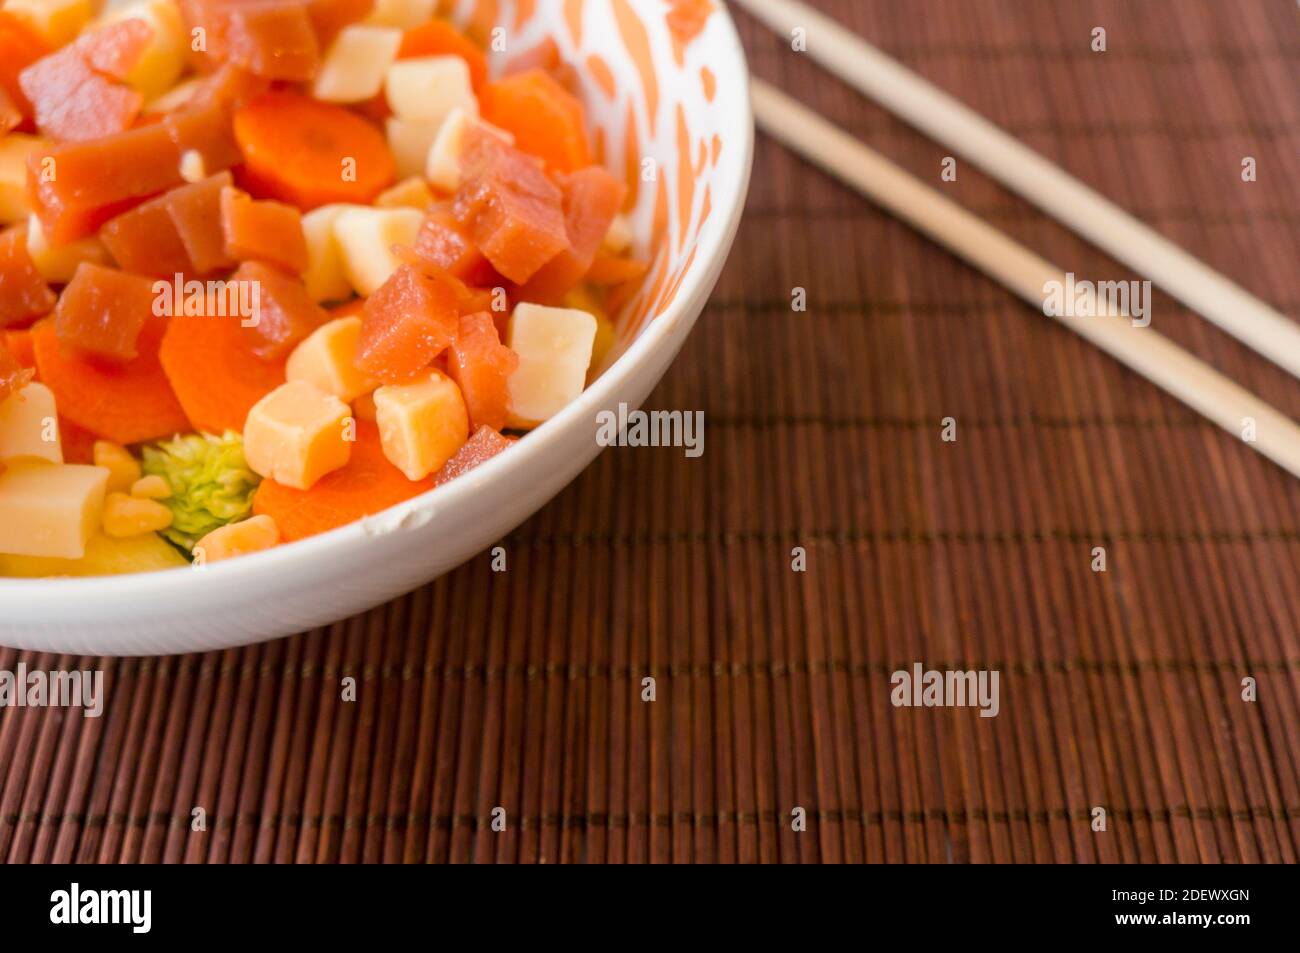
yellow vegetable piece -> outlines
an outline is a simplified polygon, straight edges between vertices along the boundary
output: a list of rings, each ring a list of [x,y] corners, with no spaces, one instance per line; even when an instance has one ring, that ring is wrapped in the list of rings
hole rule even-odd
[[[146,98],[156,97],[172,87],[184,70],[190,38],[175,0],[137,0],[124,6],[114,7],[105,14],[104,22],[113,22],[134,18],[144,20],[153,30],[152,40],[137,63],[126,76],[127,83],[144,94]]]
[[[258,401],[249,412],[243,434],[245,460],[249,467],[263,477],[274,479],[283,485],[307,490],[324,474],[346,465],[350,457],[351,443],[347,438],[351,419],[349,406],[336,397],[303,380],[287,381]]]
[[[0,138],[0,224],[8,224],[25,221],[31,212],[26,190],[27,160],[29,154],[45,146],[47,141],[40,137],[16,133],[10,133]]]
[[[93,443],[93,461],[96,466],[105,468],[109,471],[108,492],[126,492],[141,476],[141,465],[124,447],[108,441],[98,440]]]
[[[56,284],[66,284],[71,280],[78,266],[83,262],[107,265],[110,261],[108,250],[97,236],[90,236],[60,245],[51,246],[46,237],[38,217],[33,213],[29,218],[27,236],[27,251],[36,268],[47,281]]]
[[[122,538],[165,529],[172,523],[172,511],[166,506],[154,500],[130,496],[121,492],[109,492],[104,503],[102,522],[103,532],[110,537]]]
[[[412,176],[382,192],[376,198],[374,204],[381,208],[405,207],[423,210],[433,203],[434,199],[433,193],[426,182],[417,176]]]
[[[46,385],[33,381],[0,403],[0,461],[22,458],[32,458],[58,464],[63,462],[60,433],[58,428],[54,394]]]
[[[468,416],[463,396],[455,383],[441,371],[433,370],[426,377],[411,384],[382,386],[374,392],[376,415],[384,455],[410,480],[419,480],[442,467],[468,439]]]
[[[130,496],[146,499],[164,499],[171,496],[171,489],[165,478],[159,475],[151,474],[138,479],[130,486]]]
[[[271,516],[260,514],[242,521],[225,525],[210,532],[200,539],[193,550],[196,561],[210,563],[271,548],[280,541],[278,528]]]
[[[0,576],[32,578],[63,576],[98,576],[153,571],[186,567],[191,564],[177,549],[152,532],[120,539],[111,538],[100,532],[92,535],[86,543],[84,556],[78,559],[8,555],[0,554]]]
[[[313,385],[323,392],[334,395],[345,401],[351,401],[361,394],[374,390],[379,383],[358,370],[354,364],[362,323],[358,316],[346,316],[329,322],[317,329],[295,347],[286,364],[286,378],[290,381],[304,381]]]
[[[86,542],[99,527],[109,472],[102,467],[25,461],[9,463],[0,475],[0,553],[24,556],[43,556],[79,559],[84,555]]]

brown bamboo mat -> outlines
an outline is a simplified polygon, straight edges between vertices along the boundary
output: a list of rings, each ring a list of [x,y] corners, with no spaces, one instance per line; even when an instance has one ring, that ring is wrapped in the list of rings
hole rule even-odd
[[[362,617],[279,642],[204,656],[102,661],[0,653],[0,668],[102,666],[110,683],[104,718],[26,709],[0,712],[0,858],[18,861],[731,861],[1296,861],[1300,834],[1300,486],[1245,447],[771,143],[759,142],[748,215],[711,306],[649,406],[706,410],[705,455],[646,449],[609,450],[548,508],[506,540],[509,571],[494,574],[485,555],[438,582]],[[825,0],[818,4],[1291,316],[1300,314],[1300,20],[1293,0],[1080,0],[1076,2]],[[740,22],[755,69],[936,184],[944,150],[860,99],[748,20]],[[1080,276],[1129,278],[1118,266],[960,162],[953,196]],[[1153,324],[1293,416],[1300,415],[1300,385],[1159,293]],[[916,661],[931,668],[1000,669],[1001,713],[891,707],[889,673]],[[358,678],[357,702],[340,701],[342,676]],[[1257,158],[1258,182],[1241,182],[1242,157]],[[957,442],[940,441],[940,419],[957,419]],[[1107,52],[1088,49],[1093,27],[1107,29]],[[791,313],[793,288],[807,289],[808,312]],[[1091,571],[1092,547],[1106,547],[1107,572]],[[1258,701],[1240,700],[1244,676],[1257,679]],[[807,572],[790,570],[794,546],[806,548]],[[641,702],[643,677],[656,678],[657,700]],[[1095,806],[1107,810],[1107,832],[1090,829]],[[206,811],[207,831],[190,831],[194,807]],[[505,832],[490,828],[496,806],[506,809]],[[790,830],[800,806],[808,829]]]

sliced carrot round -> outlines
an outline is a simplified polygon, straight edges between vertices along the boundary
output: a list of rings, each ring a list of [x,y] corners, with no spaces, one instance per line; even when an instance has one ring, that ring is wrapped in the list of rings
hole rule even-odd
[[[255,403],[285,380],[284,360],[266,361],[255,356],[252,350],[253,338],[242,328],[238,317],[218,317],[198,315],[171,317],[160,351],[161,363],[191,424],[197,429],[219,434],[228,429],[242,432],[249,411]]]
[[[141,330],[137,342],[137,356],[129,361],[113,364],[97,360],[62,343],[58,338],[52,321],[41,322],[33,328],[33,343],[39,377],[54,393],[60,415],[103,438],[122,444],[129,444],[173,435],[190,429],[189,423],[159,360],[159,345],[168,323],[167,319],[150,316]]]
[[[392,183],[396,174],[394,160],[383,135],[374,125],[348,109],[288,91],[272,91],[257,97],[235,112],[234,132],[245,161],[240,183],[256,196],[277,199],[307,210],[334,202],[367,204],[384,188]]]
[[[399,59],[446,55],[460,56],[468,64],[473,89],[477,93],[487,81],[488,67],[485,54],[476,44],[445,20],[435,19],[407,31],[403,36],[397,55]]]
[[[358,419],[355,440],[347,465],[327,474],[306,491],[283,486],[270,479],[262,481],[254,497],[253,513],[269,515],[274,519],[284,541],[292,541],[327,531],[381,511],[428,490],[434,485],[433,477],[411,482],[384,456],[378,430],[375,424]]]

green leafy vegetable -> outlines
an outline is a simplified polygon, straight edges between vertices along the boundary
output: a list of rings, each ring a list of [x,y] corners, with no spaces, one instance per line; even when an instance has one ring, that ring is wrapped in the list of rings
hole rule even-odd
[[[173,512],[173,524],[161,534],[189,552],[206,533],[225,524],[248,517],[252,509],[252,496],[261,478],[247,467],[243,452],[242,438],[237,432],[227,431],[222,437],[206,434],[195,434],[178,437],[143,448],[143,471],[163,477],[171,488],[171,496],[163,501]]]

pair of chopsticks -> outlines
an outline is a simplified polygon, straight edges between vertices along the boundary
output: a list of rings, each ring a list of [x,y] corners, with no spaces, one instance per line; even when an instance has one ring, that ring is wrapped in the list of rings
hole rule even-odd
[[[794,29],[806,30],[806,54],[904,120],[950,148],[1247,345],[1296,376],[1300,376],[1300,327],[1181,249],[979,115],[847,30],[797,0],[734,0],[775,31],[789,38]],[[763,81],[753,79],[751,93],[760,128],[1013,291],[1036,309],[1043,310],[1045,283],[1067,281],[1064,270],[1016,242],[837,127]],[[1126,313],[1088,315],[1060,314],[1053,317],[1239,439],[1254,431],[1249,446],[1300,478],[1300,425],[1149,327],[1136,327]]]

